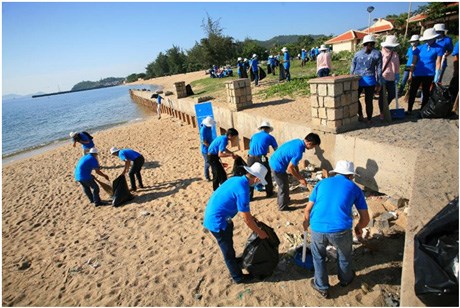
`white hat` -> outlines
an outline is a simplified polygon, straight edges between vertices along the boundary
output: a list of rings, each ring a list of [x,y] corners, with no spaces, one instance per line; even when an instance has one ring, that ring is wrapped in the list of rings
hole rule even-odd
[[[211,127],[216,124],[216,122],[212,117],[208,116],[204,119],[203,118],[202,124],[206,126],[207,127]]]
[[[247,61],[247,58],[244,58],[244,61]]]
[[[242,57],[237,57],[239,58],[236,60],[241,61],[243,60]]]
[[[325,47],[327,46],[323,44],[322,46],[321,44],[321,48],[320,46],[319,51],[327,50],[329,48]]]
[[[399,46],[399,43],[397,41],[397,37],[394,35],[388,35],[385,40],[385,41],[381,43],[381,46],[384,47],[394,47]]]
[[[269,58],[273,58],[273,55],[270,55]]]
[[[268,127],[270,130],[270,132],[273,131],[273,128],[268,121],[263,121],[258,128],[259,130],[265,127]]]
[[[117,147],[113,147],[110,149],[110,153],[113,154],[120,151]]]
[[[250,167],[246,166],[243,168],[249,173],[255,176],[260,180],[262,185],[267,185],[267,180],[266,182],[265,177],[267,173],[268,172],[266,167],[261,164],[257,162]]]
[[[369,42],[373,42],[375,43],[376,41],[374,36],[372,35],[368,35],[364,36],[362,44],[363,45]]]
[[[253,58],[257,58],[257,54],[253,54],[252,57]]]
[[[412,35],[409,41],[412,42],[416,42],[420,40],[420,36],[418,35]]]
[[[289,50],[285,47],[284,47],[280,50],[283,52],[285,52]]]
[[[77,135],[77,132],[70,132],[69,135],[72,139],[73,138]]]
[[[97,148],[94,147],[90,149],[89,152],[91,154],[98,154],[98,152]]]
[[[354,171],[354,166],[353,162],[348,161],[344,160],[339,160],[338,162],[337,160],[336,166],[334,170],[329,171],[330,174],[334,174],[336,173],[346,175],[356,175],[356,173]]]
[[[445,28],[445,24],[441,23],[437,24],[435,24],[433,28],[436,30],[434,31],[442,31],[446,33],[448,31]]]
[[[439,34],[437,34],[435,29],[433,28],[429,28],[424,31],[423,35],[420,39],[420,41],[426,41],[438,38],[439,36]]]

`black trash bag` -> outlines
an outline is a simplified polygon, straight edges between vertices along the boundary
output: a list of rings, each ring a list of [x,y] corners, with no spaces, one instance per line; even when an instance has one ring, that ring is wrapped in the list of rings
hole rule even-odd
[[[279,261],[279,251],[278,249],[280,242],[278,237],[272,228],[263,223],[258,221],[257,224],[261,229],[267,233],[268,238],[261,240],[254,231],[249,237],[242,256],[242,267],[248,270],[248,272],[257,278],[262,279],[271,276]]]
[[[264,70],[260,67],[259,68],[259,80],[263,80],[266,76],[266,74]]]
[[[254,73],[251,68],[248,69],[250,80],[253,81],[255,80],[255,76]]]
[[[246,174],[247,173],[245,169],[244,170],[244,166],[247,166],[247,164],[242,157],[238,156],[234,161],[233,168],[232,172],[234,176],[241,176]]]
[[[241,78],[248,78],[248,76],[247,72],[244,68],[240,68],[241,76]]]
[[[133,199],[135,197],[130,193],[124,173],[114,180],[112,184],[113,190],[113,197],[112,206],[117,207],[128,201]]]
[[[444,87],[440,85],[436,84],[435,85],[432,90],[427,104],[422,108],[421,113],[421,118],[449,118],[452,113],[453,106],[449,89],[448,87]]]
[[[415,283],[415,292],[418,298],[427,306],[449,306],[458,307],[459,303],[458,264],[459,250],[458,241],[459,237],[458,202],[458,197],[452,201],[424,226],[414,237],[414,261]]]
[[[281,62],[279,65],[279,81],[285,80],[286,79],[284,66]]]
[[[272,70],[271,65],[267,65],[267,74],[272,74]]]
[[[186,87],[186,95],[189,96],[194,95],[194,93],[190,84],[187,84]]]

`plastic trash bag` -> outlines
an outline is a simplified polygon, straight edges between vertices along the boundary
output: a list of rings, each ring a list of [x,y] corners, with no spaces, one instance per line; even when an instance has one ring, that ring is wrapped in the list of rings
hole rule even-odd
[[[190,84],[187,84],[186,87],[186,95],[189,96],[194,95],[194,93]]]
[[[245,169],[244,170],[244,166],[247,166],[247,164],[244,160],[244,159],[239,156],[235,159],[234,158],[234,163],[232,172],[234,176],[241,176],[246,174],[247,173]]]
[[[243,268],[247,269],[249,273],[258,278],[261,279],[271,276],[279,261],[279,252],[278,248],[280,243],[279,239],[273,229],[262,222],[257,222],[257,225],[268,234],[268,238],[261,240],[254,231],[249,237],[242,256],[243,262]]]
[[[264,70],[260,67],[258,68],[259,70],[259,80],[263,80],[266,76],[266,74]]]
[[[128,201],[133,199],[135,197],[130,193],[126,180],[124,173],[114,180],[112,185],[113,189],[113,197],[112,206],[117,207]]]
[[[452,113],[453,106],[450,93],[449,88],[445,87],[435,84],[432,90],[427,104],[422,108],[421,113],[421,118],[449,118]]]
[[[452,201],[426,224],[414,237],[415,246],[414,253],[415,291],[418,298],[428,306],[453,306],[458,307],[459,303],[458,266],[459,249],[458,242],[459,235],[458,204],[458,197]]]

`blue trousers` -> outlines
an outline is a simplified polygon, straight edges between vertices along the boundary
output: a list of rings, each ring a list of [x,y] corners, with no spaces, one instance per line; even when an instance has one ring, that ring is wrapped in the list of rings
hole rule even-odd
[[[83,191],[90,201],[92,203],[99,204],[101,201],[99,194],[100,190],[98,185],[93,178],[92,180],[83,180],[79,181],[82,187]]]
[[[209,170],[210,166],[208,159],[208,157],[207,153],[202,153],[202,155],[204,159],[204,175],[206,180],[209,180],[210,178]]]

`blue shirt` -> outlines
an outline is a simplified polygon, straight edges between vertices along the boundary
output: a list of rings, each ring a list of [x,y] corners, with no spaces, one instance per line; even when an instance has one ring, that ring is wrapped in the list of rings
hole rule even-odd
[[[414,55],[418,56],[420,52],[421,51],[417,48],[419,47],[414,48],[411,46],[410,46],[406,54],[407,60],[407,66],[410,66],[412,64],[413,58]]]
[[[285,143],[278,148],[271,156],[269,160],[269,164],[272,170],[276,172],[286,172],[289,163],[291,163],[295,166],[297,166],[302,157],[304,152],[305,152],[306,148],[304,141],[300,139],[295,139]]]
[[[443,49],[443,53],[447,52],[445,51],[452,52],[453,50],[453,44],[451,38],[447,36],[443,36],[445,37],[436,40],[436,43],[442,47]]]
[[[436,61],[438,56],[441,57],[444,53],[442,47],[436,43],[434,43],[430,46],[426,43],[419,47],[420,51],[418,62],[416,63],[414,73],[413,71],[413,76],[419,77],[422,76],[434,76],[436,68]]]
[[[225,230],[227,226],[227,219],[231,219],[239,212],[250,212],[249,202],[250,200],[250,187],[248,179],[246,176],[234,176],[225,181],[212,195],[207,204],[205,209],[203,226],[207,229],[213,232],[218,232],[221,230]]]
[[[82,143],[82,148],[85,149],[90,149],[94,147],[94,143],[87,135],[82,133],[78,133],[81,142],[82,141],[89,141],[89,143]]]
[[[266,155],[268,152],[269,146],[271,146],[276,150],[278,146],[278,145],[275,138],[264,130],[261,130],[261,131],[253,135],[251,138],[249,146],[249,150],[248,154],[253,156],[257,156]]]
[[[314,188],[309,198],[314,204],[310,214],[310,227],[314,232],[329,233],[339,232],[351,229],[353,221],[352,210],[353,203],[358,210],[367,210],[367,205],[363,193],[359,187],[352,181],[342,175],[338,174],[333,177],[321,180]]]
[[[358,75],[362,77],[359,81],[359,86],[373,86],[380,82],[380,80],[382,73],[382,56],[381,52],[373,48],[369,54],[364,51],[367,49],[362,49],[355,54],[351,64],[350,74],[354,75]]]
[[[238,61],[237,64],[238,72],[242,72],[240,71],[244,69],[244,63],[242,61]]]
[[[457,42],[454,47],[453,51],[451,55],[454,56],[458,56],[459,48],[459,42]]]
[[[289,69],[290,67],[290,56],[288,52],[285,52],[284,55],[284,59],[283,57],[284,63],[284,67],[285,69]]]
[[[162,98],[159,94],[157,98],[157,103],[160,104],[161,104]]]
[[[97,159],[91,154],[87,154],[78,160],[74,173],[74,176],[76,181],[87,181],[92,179],[93,177],[91,173],[93,169],[100,169],[99,164]]]
[[[206,141],[209,145],[211,144],[213,140],[212,135],[212,128],[202,124],[200,130],[200,137],[201,147],[201,151],[203,154],[207,154],[208,152],[208,146],[207,146],[202,142]]]
[[[303,61],[306,57],[306,51],[304,50],[302,50],[301,54],[301,58]]]
[[[258,70],[258,61],[257,59],[253,59],[251,62],[251,67],[253,72],[257,72]]]
[[[122,161],[126,161],[128,160],[133,161],[137,158],[141,156],[141,154],[131,149],[127,148],[128,149],[123,149],[118,152],[118,156]]]
[[[226,135],[223,135],[218,137],[213,140],[208,148],[208,154],[218,155],[219,152],[223,152],[225,151],[228,144],[228,139]]]

